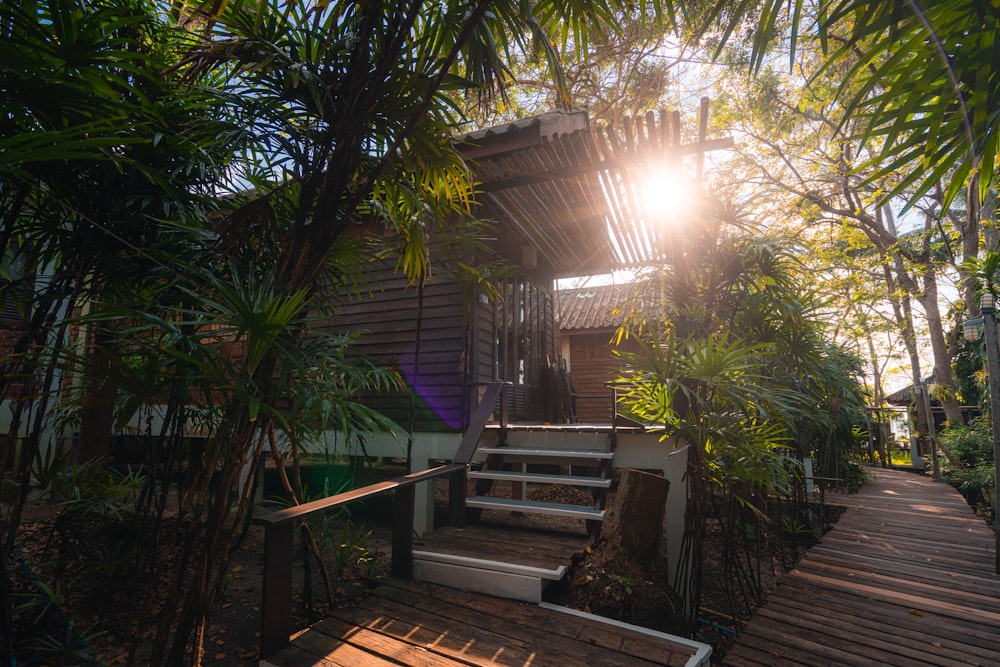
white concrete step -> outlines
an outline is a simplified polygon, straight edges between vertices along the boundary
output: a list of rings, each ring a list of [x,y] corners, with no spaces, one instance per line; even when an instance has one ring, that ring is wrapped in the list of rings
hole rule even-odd
[[[537,578],[553,581],[559,580],[566,574],[567,566],[563,565],[553,569],[542,568],[479,558],[450,554],[417,550],[413,550],[413,556],[415,560],[444,563],[460,566]]]
[[[415,557],[413,563],[413,576],[415,580],[437,584],[460,590],[480,593],[537,604],[542,601],[542,592],[549,581],[541,577],[434,560],[429,560]]]
[[[508,460],[516,460],[523,459],[541,463],[540,459],[551,459],[568,463],[575,460],[597,462],[605,460],[613,460],[614,452],[599,450],[573,450],[506,447],[479,447],[477,453],[488,455],[502,455]]]
[[[478,496],[466,499],[466,507],[515,512],[531,513],[599,521],[604,521],[605,511],[586,506],[556,503]]]
[[[613,480],[591,476],[575,476],[552,474],[534,473],[500,470],[483,470],[481,471],[470,471],[467,476],[471,479],[491,479],[500,481],[523,482],[546,484],[559,484],[580,487],[610,488]]]

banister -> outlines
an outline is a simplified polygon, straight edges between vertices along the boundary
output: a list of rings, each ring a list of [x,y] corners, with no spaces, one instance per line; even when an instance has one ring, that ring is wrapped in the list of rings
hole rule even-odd
[[[414,501],[414,489],[416,484],[447,475],[465,479],[466,464],[453,463],[418,472],[270,513],[253,519],[254,523],[264,526],[264,563],[261,617],[260,652],[261,658],[269,656],[287,646],[292,632],[291,622],[293,541],[293,529],[296,521],[314,513],[332,509],[345,504],[389,492],[395,491],[392,536],[391,569],[394,576],[412,578],[412,556]]]
[[[412,485],[438,477],[452,474],[465,466],[455,464],[447,464],[423,471],[413,473],[391,480],[377,483],[324,498],[279,510],[253,519],[252,522],[267,527],[280,525],[319,511],[330,509],[347,503],[381,494],[399,488]]]
[[[512,383],[499,381],[489,383],[482,399],[470,419],[469,425],[453,460],[457,464],[468,464],[474,455],[483,431],[497,401],[507,385]]]
[[[391,555],[391,571],[394,576],[412,578],[413,560],[413,537],[414,491],[416,485],[442,476],[449,476],[450,518],[453,525],[464,525],[466,472],[494,406],[508,383],[491,381],[487,386],[483,399],[474,412],[453,463],[418,472],[273,512],[253,519],[253,523],[264,526],[264,578],[262,594],[260,652],[262,658],[272,655],[288,645],[291,632],[293,533],[294,523],[314,513],[332,509],[351,502],[393,491],[395,495]],[[506,425],[505,413],[501,410],[501,424]]]

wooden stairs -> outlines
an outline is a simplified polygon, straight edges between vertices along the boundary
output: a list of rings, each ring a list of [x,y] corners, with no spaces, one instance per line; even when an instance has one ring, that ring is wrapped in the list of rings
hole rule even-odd
[[[538,604],[547,585],[564,577],[572,561],[598,538],[605,514],[616,435],[611,427],[509,425],[503,428],[487,426],[473,466],[468,474],[470,495],[465,500],[470,527],[438,530],[427,535],[413,553],[414,579]],[[561,520],[551,528],[516,531],[508,527],[490,538],[484,517],[536,515]],[[564,494],[574,502],[553,502],[529,499],[529,491],[548,486],[572,487],[589,493]]]

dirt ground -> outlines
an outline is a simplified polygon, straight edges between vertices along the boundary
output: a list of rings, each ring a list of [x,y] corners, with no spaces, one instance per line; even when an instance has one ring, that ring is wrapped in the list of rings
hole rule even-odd
[[[733,598],[724,590],[718,525],[710,523],[703,562],[705,586],[697,629],[689,634],[679,618],[677,597],[666,583],[665,557],[648,570],[602,551],[599,544],[575,567],[567,579],[545,592],[550,601],[658,630],[691,637],[714,646],[718,658],[744,621],[748,620],[757,602],[740,597],[733,611]],[[206,664],[221,667],[256,665],[263,572],[263,528],[253,525],[233,555],[225,593],[212,616],[206,639]],[[349,528],[343,522],[322,526],[317,530],[333,579],[334,604],[346,604],[364,592],[363,579],[386,575],[391,543],[386,508],[376,506],[355,514]],[[62,595],[72,601],[66,617],[75,619],[75,629],[86,629],[89,647],[100,658],[98,664],[126,664],[129,632],[124,630],[126,619],[116,617],[116,596],[136,596],[136,589],[127,586],[97,600]],[[33,512],[21,533],[23,566],[30,567],[51,544],[51,513]],[[314,612],[307,612],[301,592],[302,567],[295,566],[294,627],[305,627],[320,617],[327,600],[318,576],[313,572]],[[787,551],[769,553],[759,569],[765,597],[797,555],[790,557]],[[578,491],[561,487],[545,487],[532,490],[533,498],[553,501]],[[446,481],[437,490],[443,514]],[[142,602],[157,605],[157,591],[152,591]],[[61,664],[84,664],[67,655]],[[64,581],[71,587],[73,572],[64,572]],[[152,629],[140,630],[144,637],[152,637]],[[530,518],[545,523],[546,518]],[[581,521],[577,530],[584,531]]]

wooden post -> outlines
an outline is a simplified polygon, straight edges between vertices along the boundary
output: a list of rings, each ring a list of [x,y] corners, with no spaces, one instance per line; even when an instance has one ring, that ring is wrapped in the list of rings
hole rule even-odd
[[[408,579],[413,579],[413,522],[415,499],[415,489],[413,485],[399,486],[394,492],[393,513],[393,530],[391,552],[391,572],[393,576]]]
[[[265,525],[263,587],[262,596],[260,649],[261,657],[270,656],[288,645],[291,632],[291,622],[293,538],[293,522]]]
[[[467,467],[455,473],[449,477],[449,522],[451,526],[460,528],[465,526],[467,483]]]
[[[981,310],[983,318],[989,388],[990,392],[990,406],[994,456],[994,496],[995,572],[1000,575],[1000,521],[996,521],[1000,514],[1000,348],[998,348],[998,335],[995,305],[991,299],[988,306],[983,302]]]

